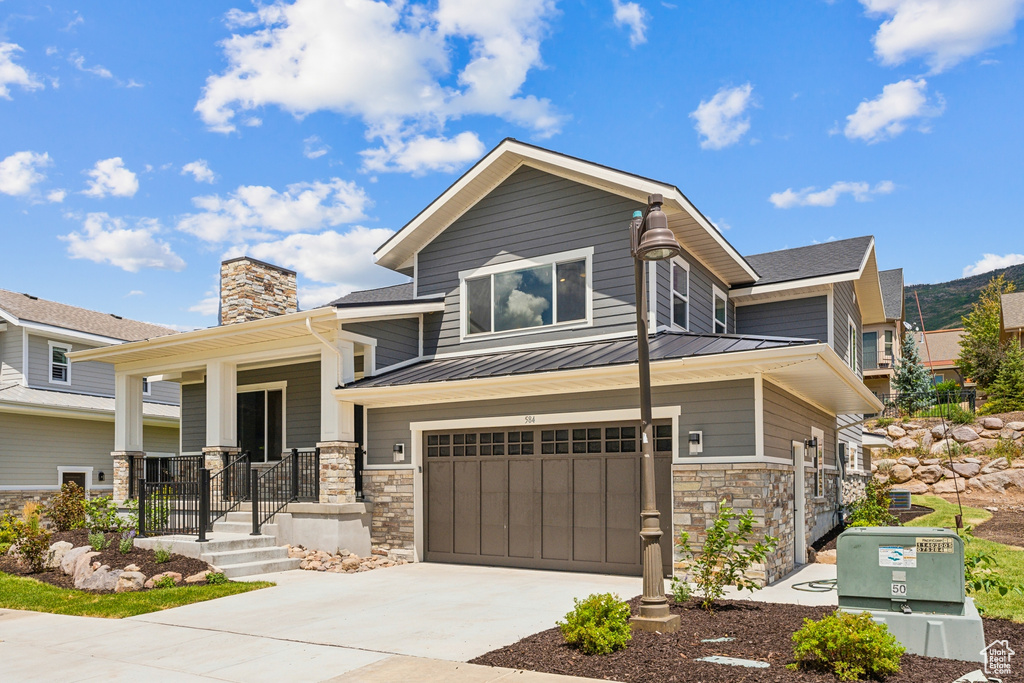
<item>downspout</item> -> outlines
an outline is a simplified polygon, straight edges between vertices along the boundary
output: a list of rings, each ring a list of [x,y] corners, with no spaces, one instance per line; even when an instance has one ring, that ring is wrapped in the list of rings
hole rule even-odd
[[[305,326],[311,335],[329,349],[335,353],[338,358],[338,369],[339,375],[336,379],[336,385],[340,387],[344,384],[340,375],[343,371],[344,361],[341,351],[327,339],[313,329],[311,322],[311,318],[307,317],[305,320]]]

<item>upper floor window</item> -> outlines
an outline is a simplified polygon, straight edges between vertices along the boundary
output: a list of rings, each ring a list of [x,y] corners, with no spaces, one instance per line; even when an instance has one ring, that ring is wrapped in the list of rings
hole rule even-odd
[[[586,323],[590,320],[591,302],[590,279],[592,248],[487,267],[461,274],[462,295],[463,336],[512,332],[572,323]]]
[[[59,384],[70,384],[70,373],[69,362],[67,355],[71,350],[71,346],[49,342],[49,348],[50,352],[49,357],[49,382]]]
[[[884,355],[889,359],[893,359],[894,334],[893,330],[886,330],[884,333]]]
[[[152,386],[149,381],[147,377],[142,377],[142,391],[143,395],[151,395]]]
[[[682,329],[689,329],[689,265],[686,261],[677,258],[672,260],[671,266],[672,311],[671,309],[672,325]]]
[[[849,331],[848,336],[847,362],[851,369],[856,372],[857,368],[857,329],[852,319],[848,319],[848,327]]]
[[[726,294],[715,285],[713,288],[713,331],[717,334],[723,334],[727,332],[727,305],[728,299]]]

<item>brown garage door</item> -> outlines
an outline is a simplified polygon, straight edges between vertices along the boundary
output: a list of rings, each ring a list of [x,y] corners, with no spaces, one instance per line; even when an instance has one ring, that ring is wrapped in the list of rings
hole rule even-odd
[[[424,434],[426,506],[426,560],[433,561],[626,574],[641,573],[640,519],[641,497],[638,423],[623,423],[546,426],[528,429],[502,428],[432,432]],[[663,560],[666,572],[671,570],[671,516],[670,512],[671,424],[655,424],[657,492],[658,506],[661,511]]]

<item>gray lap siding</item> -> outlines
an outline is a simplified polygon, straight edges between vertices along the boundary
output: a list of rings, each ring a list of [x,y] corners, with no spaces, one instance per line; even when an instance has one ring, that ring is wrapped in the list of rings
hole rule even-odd
[[[729,289],[725,283],[715,276],[699,261],[684,250],[681,256],[689,265],[690,274],[689,289],[689,332],[713,334],[714,307],[713,290],[715,286],[728,297]],[[656,271],[657,320],[659,326],[672,326],[672,310],[673,300],[670,261],[657,262]],[[727,331],[730,333],[743,332],[737,328],[737,309],[730,299],[727,308]]]
[[[742,334],[777,336],[816,339],[822,342],[828,342],[828,305],[826,296],[810,297],[736,307],[737,333]]]
[[[343,325],[343,330],[371,337],[377,340],[375,352],[375,363],[378,371],[385,369],[389,366],[416,358],[419,354],[419,318],[406,318],[364,323],[347,323]]]

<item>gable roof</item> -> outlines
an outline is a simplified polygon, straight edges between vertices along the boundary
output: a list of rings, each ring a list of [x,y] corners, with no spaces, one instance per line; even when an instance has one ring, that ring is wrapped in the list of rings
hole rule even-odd
[[[652,180],[511,139],[506,138],[455,182],[441,195],[376,250],[374,255],[378,264],[393,270],[407,269],[412,266],[414,255],[520,167],[524,165],[646,204],[648,195],[658,193],[665,197],[663,209],[668,217],[670,227],[684,247],[729,285],[754,282],[758,274],[695,206],[673,185]],[[623,216],[623,231],[628,227],[629,217]]]
[[[416,302],[414,295],[413,284],[410,282],[397,285],[373,289],[352,292],[329,303],[328,306],[341,307],[409,303]]]
[[[962,328],[927,331],[927,344],[925,344],[924,337],[921,332],[914,332],[914,339],[925,367],[931,367],[950,366],[955,364],[960,354],[960,342],[964,332]]]
[[[1014,330],[1024,328],[1024,292],[1015,292],[1001,295],[1001,305],[1003,325],[1004,330]]]
[[[879,279],[881,287],[883,304],[885,311],[886,318],[896,320],[903,318],[904,310],[904,281],[902,268],[898,268],[879,272]]]
[[[855,272],[859,271],[865,259],[868,249],[873,245],[873,237],[865,236],[795,248],[769,252],[748,256],[747,260],[761,276],[757,281],[756,286]]]
[[[114,340],[133,341],[174,334],[175,330],[157,325],[123,318],[109,313],[103,313],[43,299],[26,294],[0,289],[0,318],[8,318],[13,324],[34,323],[106,337]]]

